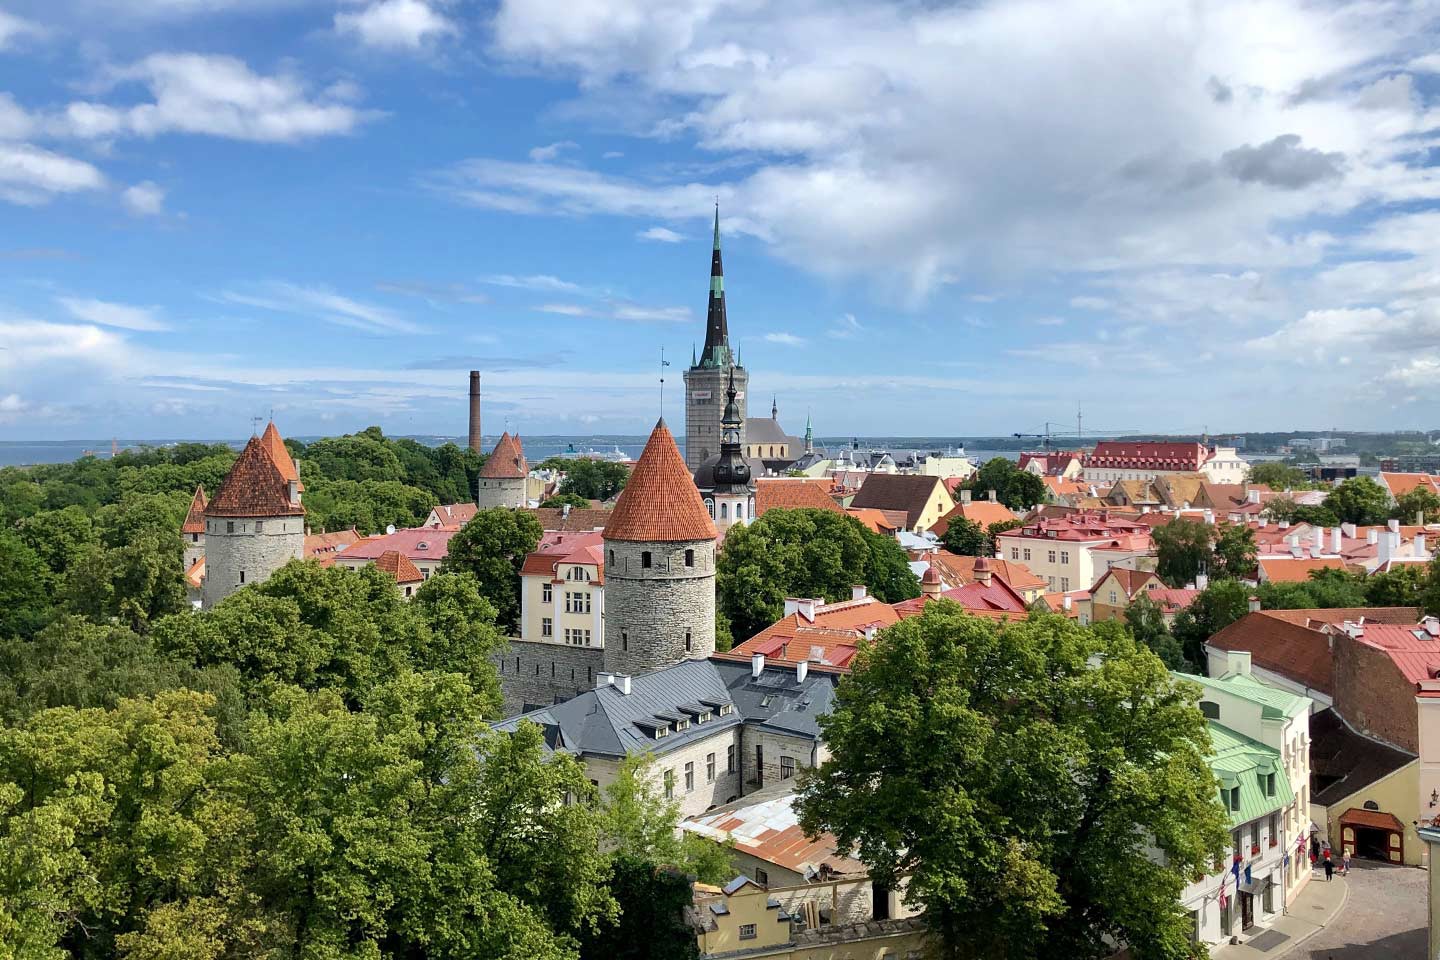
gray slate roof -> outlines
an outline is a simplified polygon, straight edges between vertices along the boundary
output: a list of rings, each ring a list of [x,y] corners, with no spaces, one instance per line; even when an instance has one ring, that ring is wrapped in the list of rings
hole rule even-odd
[[[803,440],[791,436],[786,433],[777,421],[769,417],[747,418],[745,424],[745,435],[747,444],[780,444],[789,443],[795,451],[803,448]]]
[[[618,757],[631,753],[663,753],[706,738],[718,730],[750,722],[792,736],[820,739],[819,719],[833,704],[835,677],[815,672],[798,684],[794,668],[768,667],[758,679],[752,679],[749,663],[693,659],[657,672],[632,677],[629,696],[613,686],[598,687],[564,702],[494,723],[493,729],[512,732],[526,719],[541,726],[550,751]],[[657,740],[645,725],[660,716],[685,715],[682,705],[732,704],[735,712],[722,717],[717,709],[707,723],[691,723],[688,729],[672,732]]]

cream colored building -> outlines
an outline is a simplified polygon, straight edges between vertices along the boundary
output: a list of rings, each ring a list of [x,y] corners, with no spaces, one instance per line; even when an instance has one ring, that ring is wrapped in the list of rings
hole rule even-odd
[[[1148,556],[1152,549],[1149,528],[1135,521],[1102,511],[1078,513],[1056,518],[1044,518],[1000,534],[996,539],[998,557],[1007,561],[1023,563],[1036,575],[1046,580],[1050,592],[1066,593],[1086,589],[1113,566]]]
[[[604,648],[604,598],[603,539],[599,532],[565,535],[546,550],[529,554],[523,563],[520,576],[520,636],[522,640],[582,647]]]

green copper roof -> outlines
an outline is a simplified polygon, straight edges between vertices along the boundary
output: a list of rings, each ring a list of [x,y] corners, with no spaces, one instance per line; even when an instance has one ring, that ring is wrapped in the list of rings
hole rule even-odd
[[[1206,688],[1222,690],[1260,705],[1263,717],[1271,719],[1282,719],[1304,715],[1309,712],[1309,703],[1305,698],[1268,685],[1252,676],[1233,675],[1217,678],[1178,673],[1173,674],[1178,678],[1197,683]]]
[[[719,275],[711,276],[710,291],[712,296],[718,297],[723,295],[723,276]]]
[[[1220,782],[1220,798],[1228,813],[1232,828],[1281,810],[1293,800],[1293,794],[1279,752],[1213,721],[1206,724],[1215,754],[1210,760],[1211,769]],[[1239,810],[1232,810],[1230,804],[1230,790],[1239,787]],[[1267,795],[1268,777],[1273,774],[1274,793]]]
[[[720,232],[718,214],[718,201],[715,208],[714,221],[714,235],[713,250],[720,250]]]

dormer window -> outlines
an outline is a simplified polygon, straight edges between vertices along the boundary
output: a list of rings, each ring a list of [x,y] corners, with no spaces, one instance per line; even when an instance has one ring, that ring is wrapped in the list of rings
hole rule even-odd
[[[733,704],[726,703],[721,705],[719,712],[719,716],[727,716],[733,714],[734,710]]]
[[[681,719],[676,721],[675,722],[675,728],[677,732],[688,729],[690,725],[689,719]]]
[[[654,737],[658,740],[668,735],[668,728],[663,726],[658,726],[654,728]]]

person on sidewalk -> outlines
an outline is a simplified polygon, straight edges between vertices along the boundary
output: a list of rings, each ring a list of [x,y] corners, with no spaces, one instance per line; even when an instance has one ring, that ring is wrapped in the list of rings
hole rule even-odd
[[[1342,875],[1348,877],[1350,871],[1351,857],[1351,853],[1348,848],[1343,852],[1342,863]]]
[[[1323,864],[1327,882],[1332,880],[1334,872],[1335,866],[1333,859],[1327,854],[1324,859]]]
[[[1316,834],[1312,833],[1310,838],[1309,851],[1310,862],[1313,869],[1317,865],[1319,860],[1320,846],[1318,838]]]

